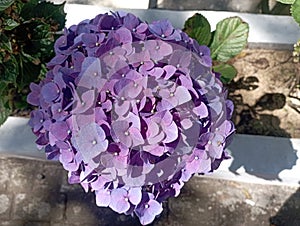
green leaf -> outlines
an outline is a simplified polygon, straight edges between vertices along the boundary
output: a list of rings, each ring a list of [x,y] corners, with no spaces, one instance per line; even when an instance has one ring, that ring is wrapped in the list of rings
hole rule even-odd
[[[25,56],[22,54],[21,53],[18,57],[19,65],[19,73],[17,79],[18,82],[17,85],[19,91],[23,90],[24,88],[30,84],[30,82],[36,82],[38,77],[39,77],[41,69],[41,64],[37,65],[31,62],[31,59],[29,59]]]
[[[5,122],[9,115],[10,115],[11,111],[10,109],[5,107],[4,102],[1,98],[0,101],[0,125],[1,125]]]
[[[7,84],[4,82],[0,82],[0,97],[3,96],[4,91],[6,90]]]
[[[238,54],[243,50],[247,43],[249,29],[249,25],[243,21],[238,17],[230,17],[232,18],[227,18],[219,22],[217,25],[213,41],[210,47],[211,48],[212,58],[219,61],[225,62]]]
[[[5,10],[6,9],[12,4],[14,3],[14,0],[0,0],[0,12]]]
[[[4,69],[0,76],[1,83],[2,82],[3,82],[7,84],[12,84],[16,85],[17,83],[18,67],[18,63],[15,58],[15,57],[11,55],[10,58],[10,60],[2,64]]]
[[[21,16],[26,20],[30,20],[33,18],[41,18],[45,19],[48,24],[54,25],[53,23],[58,24],[58,30],[60,30],[64,28],[66,19],[65,18],[66,15],[64,11],[64,3],[57,5],[50,2],[44,2],[46,1],[41,2],[34,0],[33,0],[24,5],[24,6],[21,12]]]
[[[191,37],[197,40],[200,45],[209,45],[211,38],[211,29],[210,25],[208,21],[203,15],[197,13],[191,17],[185,22],[184,27],[184,31]]]
[[[284,4],[292,4],[296,1],[294,0],[278,0],[276,1]]]
[[[293,17],[295,20],[299,25],[300,27],[300,0],[295,0],[295,1],[291,7],[291,13]]]
[[[232,65],[226,64],[221,64],[213,67],[213,70],[221,74],[221,81],[226,84],[228,84],[237,74],[237,70]]]
[[[12,46],[10,41],[7,36],[2,33],[0,33],[0,50],[3,49],[9,52],[12,52]]]
[[[6,21],[4,29],[7,30],[11,30],[17,27],[18,25],[19,27],[19,23],[11,19],[10,19],[6,20]]]

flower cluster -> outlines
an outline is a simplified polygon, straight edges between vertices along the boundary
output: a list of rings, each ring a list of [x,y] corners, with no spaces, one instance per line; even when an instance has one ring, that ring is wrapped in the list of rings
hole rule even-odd
[[[38,84],[30,84],[31,92],[28,96],[27,101],[38,108],[31,113],[30,125],[37,138],[36,143],[40,148],[44,148],[48,159],[58,159],[67,171],[70,183],[80,183],[85,190],[95,192],[97,206],[108,207],[119,213],[136,214],[143,225],[151,223],[162,211],[162,202],[170,197],[178,196],[181,188],[194,174],[205,174],[215,170],[223,159],[228,158],[225,149],[234,130],[234,126],[230,120],[233,107],[232,103],[226,99],[226,93],[218,75],[211,70],[212,62],[209,49],[200,45],[180,30],[174,28],[167,19],[148,24],[129,13],[116,12],[111,15],[107,14],[98,15],[93,20],[86,20],[65,30],[55,44],[56,55],[47,65],[49,70],[45,79]]]

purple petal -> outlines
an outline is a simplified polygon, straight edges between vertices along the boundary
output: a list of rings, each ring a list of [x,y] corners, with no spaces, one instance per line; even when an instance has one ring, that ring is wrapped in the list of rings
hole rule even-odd
[[[130,127],[128,131],[129,131],[129,136],[131,137],[132,141],[132,147],[136,147],[136,146],[144,144],[144,140],[141,134],[139,129],[138,128]]]
[[[165,70],[166,73],[165,78],[166,79],[170,79],[175,73],[177,69],[172,65],[166,65],[166,67],[165,65],[163,69]]]
[[[97,35],[95,34],[83,34],[82,36],[82,40],[84,44],[88,47],[92,47],[96,45],[97,41]]]
[[[86,162],[90,162],[94,159],[93,158],[97,156],[106,150],[108,146],[108,141],[104,138],[106,137],[105,133],[101,127],[97,124],[96,123],[93,123],[86,125],[82,128],[81,128],[76,136],[72,137],[72,141],[77,145],[79,151]]]
[[[178,138],[178,128],[176,124],[174,123],[176,122],[171,122],[173,123],[169,126],[164,128],[164,131],[167,136],[166,137],[164,140],[165,143],[170,143],[174,141]]]
[[[59,158],[60,162],[64,163],[68,163],[72,161],[74,157],[73,151],[72,153],[70,150],[61,150],[61,152],[60,150],[61,154]]]
[[[130,188],[128,192],[128,194],[129,200],[132,204],[137,205],[139,204],[142,198],[142,195],[141,188],[137,188],[138,187],[134,188]]]
[[[31,91],[27,97],[27,102],[32,105],[34,106],[38,106],[39,105],[40,93],[41,87],[38,85],[34,83],[30,83],[30,89]]]
[[[123,213],[129,210],[130,206],[129,202],[128,193],[125,189],[121,188],[116,189],[112,190],[111,195],[111,201],[109,207],[115,211],[119,213]]]
[[[46,84],[41,88],[41,93],[44,99],[47,103],[51,103],[53,101],[58,98],[60,91],[57,85],[53,82],[50,82]]]
[[[95,91],[93,90],[89,90],[85,92],[81,94],[81,93],[82,92],[78,91],[79,93],[77,94],[73,93],[77,96],[75,96],[76,103],[74,107],[73,108],[72,113],[75,114],[80,114],[84,113],[89,109],[96,103],[94,103],[95,97]],[[77,92],[76,90],[75,92]],[[81,98],[80,96],[81,95]]]
[[[180,105],[189,101],[192,99],[190,94],[188,90],[184,87],[180,86],[176,88],[175,95],[178,101],[178,105]]]
[[[208,116],[208,110],[206,106],[202,101],[201,104],[193,109],[193,112],[198,116],[201,118],[209,117]]]
[[[57,122],[53,124],[50,126],[50,130],[51,134],[52,134],[59,140],[63,141],[67,138],[68,134],[69,128],[67,124],[68,123],[61,121],[63,122]]]
[[[141,224],[146,225],[152,223],[156,216],[160,214],[163,210],[163,209],[160,203],[159,203],[155,200],[151,200],[146,204],[147,206],[147,208],[145,208],[143,215],[140,216],[140,220]]]
[[[96,199],[96,205],[100,207],[108,207],[111,201],[111,198],[110,191],[103,189],[99,190],[97,190],[95,191]]]
[[[128,43],[132,43],[132,36],[131,32],[128,29],[123,27],[124,28],[118,28],[120,29],[116,30],[115,34],[116,38],[119,42],[124,44]]]
[[[163,75],[164,71],[162,68],[156,67],[154,68],[150,71],[149,70],[148,74],[157,78],[159,78]]]
[[[122,116],[129,112],[130,106],[131,106],[129,101],[122,101],[121,103],[121,100],[118,104],[118,102],[113,105],[114,110],[113,108],[113,110],[118,114],[116,115]]]

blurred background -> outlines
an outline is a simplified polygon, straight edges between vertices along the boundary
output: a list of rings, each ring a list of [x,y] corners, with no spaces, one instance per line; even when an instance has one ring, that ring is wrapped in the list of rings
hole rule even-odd
[[[156,8],[160,9],[183,10],[209,10],[232,11],[242,12],[257,13],[271,14],[280,15],[289,15],[289,8],[288,6],[278,2],[275,0],[210,0],[184,0],[186,1],[178,0],[67,0],[67,3],[96,5],[111,8],[124,8],[139,9]],[[62,3],[64,0],[51,0],[57,3]]]

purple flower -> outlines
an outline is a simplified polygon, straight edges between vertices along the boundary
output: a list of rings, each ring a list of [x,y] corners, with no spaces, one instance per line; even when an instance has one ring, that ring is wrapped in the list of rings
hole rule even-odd
[[[149,25],[149,30],[156,36],[163,40],[172,40],[179,41],[181,38],[180,32],[177,30],[175,30],[169,20],[165,19],[164,20],[156,21]]]
[[[211,67],[212,65],[212,60],[210,56],[210,49],[206,46],[200,46],[197,41],[194,40],[193,42],[193,46],[194,50],[198,55],[200,57],[200,61],[203,65],[207,67]]]
[[[32,105],[34,106],[38,106],[40,103],[40,97],[41,87],[38,85],[34,83],[31,83],[30,85],[30,89],[31,91],[27,97],[27,102]]]
[[[167,43],[160,40],[148,40],[150,41],[146,41],[144,45],[145,49],[149,51],[150,53],[151,59],[155,61],[159,61],[163,59],[166,56],[170,55],[172,52],[173,51],[172,46]]]
[[[114,137],[115,142],[119,142],[123,144],[127,147],[129,148],[133,148],[144,143],[144,140],[140,132],[140,126],[133,123],[135,122],[131,121],[123,120],[121,121],[122,120],[113,122],[112,127],[112,131],[114,135],[115,139]]]
[[[37,110],[35,110],[31,112],[31,117],[29,123],[29,125],[33,128],[33,132],[37,132],[42,129],[43,125],[47,118],[45,114],[41,111]]]
[[[124,213],[130,209],[131,204],[136,205],[140,203],[142,197],[142,193],[140,188],[132,188],[127,191],[126,189],[122,188],[117,188],[112,191],[110,195],[111,195],[111,201],[109,205],[113,210],[120,213]]]
[[[211,160],[207,154],[207,153],[205,150],[195,149],[192,154],[187,161],[187,163],[185,167],[185,173],[187,173],[191,175],[195,173],[206,173],[210,172],[211,168]]]
[[[63,103],[58,102],[60,103],[56,103],[51,106],[51,111],[53,119],[58,120],[56,121],[60,121],[63,120],[66,116],[67,118],[68,113],[63,109],[62,104]]]
[[[60,122],[56,122],[50,125],[49,129],[50,135],[48,136],[54,136],[56,140],[63,141],[68,137],[70,131],[68,126],[66,122],[64,121],[58,121]]]
[[[107,189],[100,189],[95,191],[96,199],[96,205],[100,207],[108,207],[111,201],[111,191]]]
[[[144,73],[150,70],[154,67],[154,64],[152,60],[151,61],[150,52],[147,50],[131,54],[128,58],[129,62],[133,67],[138,68],[139,68],[138,72]]]
[[[171,85],[173,86],[162,88],[159,92],[160,97],[161,95],[162,100],[160,104],[158,105],[158,109],[161,111],[165,110],[169,110],[176,107],[180,105],[188,102],[191,100],[191,96],[189,92],[186,88],[182,86],[178,86],[175,84]]]
[[[186,50],[177,49],[176,51],[175,49],[171,56],[169,60],[169,64],[172,65],[178,69],[176,70],[178,70],[186,74],[189,74],[189,70],[191,62],[192,56],[191,52]]]
[[[108,146],[108,142],[106,138],[104,130],[98,125],[98,124],[94,123],[93,124],[89,124],[80,129],[78,133],[74,136],[72,138],[72,142],[74,146],[75,146],[82,156],[84,161],[94,165],[98,163],[93,159],[98,155],[106,150]]]
[[[209,49],[205,46],[200,46],[184,32],[174,28],[168,20],[155,21],[149,25],[132,14],[120,12],[110,14],[101,14],[90,20],[86,20],[65,30],[63,35],[55,42],[55,56],[48,64],[48,71],[45,78],[38,84],[31,83],[27,101],[38,108],[31,112],[29,124],[37,138],[36,143],[39,149],[44,148],[47,158],[53,160],[58,160],[68,172],[68,181],[72,184],[80,184],[86,192],[95,192],[96,206],[108,207],[119,213],[136,214],[143,225],[150,224],[162,211],[162,202],[168,198],[178,196],[182,187],[196,173],[205,174],[217,169],[223,159],[229,158],[225,148],[229,145],[235,127],[230,120],[234,106],[227,98],[227,93],[220,80],[220,75],[212,71],[212,62]]]
[[[59,87],[54,82],[50,82],[42,86],[41,90],[41,94],[46,103],[50,103],[57,99],[59,97],[60,91]]]
[[[124,27],[125,27],[131,31],[134,36],[138,38],[143,40],[144,39],[146,35],[145,33],[148,28],[148,25],[145,23],[141,22],[139,18],[138,18],[132,14],[128,13],[125,17],[124,15]]]
[[[137,215],[140,219],[141,224],[144,225],[150,224],[155,218],[158,215],[162,212],[163,208],[162,209],[162,204],[158,202],[155,200],[153,195],[148,193],[149,194],[144,195],[142,204],[139,205],[135,211]]]

